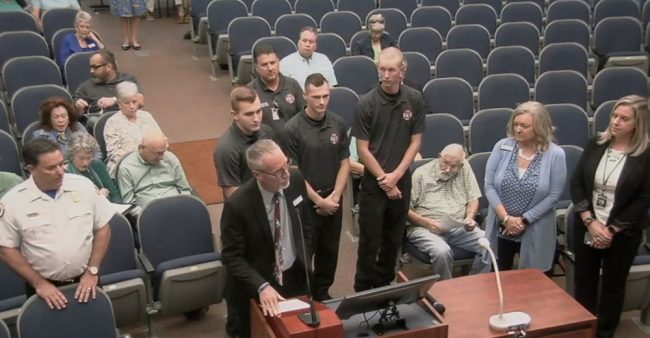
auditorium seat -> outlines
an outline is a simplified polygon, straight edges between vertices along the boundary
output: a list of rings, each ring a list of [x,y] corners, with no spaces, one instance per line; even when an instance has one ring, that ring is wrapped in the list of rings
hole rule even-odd
[[[109,222],[111,229],[111,240],[99,272],[104,291],[106,292],[112,303],[116,325],[120,327],[144,322],[147,317],[146,308],[148,300],[145,282],[145,272],[138,267],[136,260],[136,255],[132,230],[128,220],[122,214],[116,213]]]
[[[443,113],[451,114],[460,120],[463,125],[468,125],[470,119],[474,116],[473,97],[473,91],[471,85],[460,77],[454,77],[444,78],[438,77],[428,82],[424,87],[423,92],[423,97],[430,113],[434,114]]]
[[[20,138],[21,147],[23,147],[32,140],[34,137],[33,132],[40,128],[40,121],[35,121],[31,123],[24,129],[24,130],[21,137]]]
[[[639,19],[628,17],[611,17],[601,20],[596,26],[594,32],[594,52],[600,59],[598,64],[602,67],[632,66],[637,67],[646,73],[648,72],[648,53],[642,49],[643,37],[643,31]],[[603,2],[615,1],[613,0],[603,0]]]
[[[246,17],[248,14],[248,9],[242,1],[236,0],[221,0],[209,2],[206,11],[208,22],[208,31],[209,35],[208,42],[208,48],[213,76],[216,76],[215,64],[218,63],[223,66],[227,65],[228,41],[228,27],[231,21],[239,17]]]
[[[536,58],[539,54],[540,36],[539,30],[535,26],[528,22],[508,22],[500,25],[497,29],[495,35],[495,47],[512,46],[520,46],[525,47],[531,51]]]
[[[453,19],[454,19],[458,10],[460,5],[460,1],[456,0],[422,0],[421,2],[422,7],[439,6],[444,8],[448,10],[452,18]]]
[[[378,0],[379,8],[392,8],[399,9],[406,17],[406,18],[410,19],[412,14],[418,6],[419,0]]]
[[[2,260],[0,260],[0,279],[2,282],[2,286],[0,289],[0,322],[3,322],[10,326],[15,326],[16,320],[20,309],[26,300],[25,291],[25,281],[17,274]],[[0,135],[0,140],[4,138]],[[0,161],[1,164],[4,161]]]
[[[611,100],[617,100],[626,95],[639,95],[645,97],[648,95],[648,86],[647,75],[637,68],[629,67],[616,67],[614,68],[606,68],[597,73],[593,81],[593,85],[591,102],[592,108],[596,108],[606,101]]]
[[[588,74],[589,67],[588,52],[580,44],[573,42],[562,42],[560,43],[555,43],[545,46],[542,50],[539,57],[539,72],[540,76],[548,71],[570,70],[578,72],[581,75],[586,79],[588,79],[589,73]]]
[[[2,78],[5,89],[7,93],[7,98],[11,99],[18,90],[30,86],[51,84],[50,85],[64,86],[62,80],[59,66],[50,58],[43,56],[23,56],[17,57],[7,61],[2,68]]]
[[[331,12],[324,15],[320,23],[321,33],[334,33],[340,36],[348,47],[350,46],[350,40],[355,33],[362,30],[362,20],[357,14],[351,11],[338,11],[336,12]]]
[[[455,77],[465,80],[471,87],[471,89],[476,90],[483,78],[483,63],[480,55],[472,49],[447,49],[441,53],[436,60],[436,79]]]
[[[484,4],[470,4],[468,5],[464,5],[460,7],[456,15],[456,25],[478,24],[487,29],[487,30],[493,38],[497,25],[497,13],[491,6]]]
[[[0,33],[0,70],[7,61],[12,58],[22,56],[30,56],[37,55],[46,57],[50,56],[49,48],[44,38],[40,35],[34,32],[26,31],[20,31],[16,32],[10,32]]]
[[[585,50],[590,51],[591,28],[582,21],[574,19],[564,19],[562,20],[557,20],[552,22],[547,25],[544,34],[544,45],[547,46],[554,43],[569,42],[574,42],[580,44]]]
[[[614,17],[631,17],[640,20],[641,16],[639,5],[636,1],[630,0],[602,0],[595,3],[593,11],[593,25],[596,26],[604,19]]]
[[[11,134],[13,133],[9,118],[9,112],[6,105],[2,99],[0,99],[0,130],[7,132],[7,133]]]
[[[286,0],[255,0],[252,5],[251,16],[259,16],[263,18],[268,22],[271,27],[274,27],[277,19],[282,15],[287,14],[291,14],[292,12],[291,4]]]
[[[439,32],[432,28],[428,27],[411,27],[413,28],[408,28],[401,33],[398,40],[398,45],[403,52],[418,52],[423,54],[431,65],[435,64],[436,59],[443,49],[443,40]]]
[[[355,113],[356,107],[359,97],[352,89],[339,86],[330,88],[330,99],[328,105],[328,110],[342,117],[346,125],[347,129],[351,128],[355,119]]]
[[[501,0],[464,0],[462,5],[475,4],[484,4],[489,6],[493,8],[498,17],[500,17],[501,16],[503,4]]]
[[[563,0],[561,1],[555,1],[551,2],[547,9],[546,17],[548,25],[555,20],[572,19],[582,20],[587,25],[591,26],[591,9],[588,3],[582,0]]]
[[[60,55],[61,46],[61,42],[65,36],[71,33],[75,33],[75,28],[62,28],[55,32],[52,38],[51,53],[53,58],[57,65],[61,64]]]
[[[375,0],[339,0],[337,5],[338,11],[349,11],[353,12],[358,15],[361,21],[365,23],[368,13],[376,8]]]
[[[312,17],[307,14],[301,13],[294,14],[287,14],[283,15],[276,20],[275,31],[275,36],[284,36],[297,43],[299,39],[300,35],[300,30],[304,27],[317,27],[317,23]]]
[[[78,285],[74,284],[58,288],[68,300],[65,310],[50,309],[46,302],[37,295],[31,296],[23,306],[17,320],[18,331],[20,338],[58,338],[81,337],[106,338],[115,338],[119,337],[115,324],[111,302],[105,292],[100,288],[96,288],[96,297],[92,301],[80,302],[74,300],[75,291]]]
[[[366,56],[357,55],[340,58],[333,63],[334,72],[337,79],[338,85],[352,89],[356,94],[360,96],[366,93],[376,86],[379,80],[377,68],[373,60]]]
[[[471,154],[483,152],[491,152],[495,144],[501,139],[506,137],[507,124],[512,114],[513,110],[509,108],[495,108],[491,109],[485,109],[478,112],[472,117],[469,126],[469,150]]]
[[[489,152],[485,152],[475,153],[469,156],[467,160],[471,167],[480,189],[482,195],[479,199],[479,212],[477,216],[477,222],[482,225],[483,230],[486,225],[481,222],[486,218],[488,210],[489,203],[485,194],[484,185],[486,168],[487,162],[491,153],[491,149]]]
[[[11,338],[9,329],[7,325],[6,325],[4,321],[0,320],[0,338]]]
[[[423,158],[433,158],[438,157],[439,153],[448,145],[454,143],[464,146],[465,141],[463,126],[460,120],[451,114],[440,113],[430,114],[425,116],[425,129],[422,135],[422,140],[420,153]]]
[[[78,9],[68,8],[53,8],[44,12],[41,19],[43,34],[48,45],[52,48],[53,37],[56,32],[64,28],[74,28],[76,14],[77,16]]]
[[[514,109],[517,104],[525,102],[529,100],[529,89],[527,81],[521,76],[517,74],[508,73],[506,74],[495,74],[486,76],[479,86],[478,93],[478,110],[493,108],[505,108]]]
[[[92,78],[89,71],[90,59],[95,52],[79,52],[71,55],[67,60],[63,68],[65,81],[67,89],[70,94],[74,95],[82,83]],[[85,110],[80,112],[80,114],[85,114]]]
[[[137,220],[137,227],[140,240],[143,264],[151,279],[154,300],[162,315],[168,315],[184,313],[189,314],[222,301],[226,270],[222,264],[219,253],[215,250],[210,218],[206,205],[196,197],[188,195],[178,195],[154,200],[145,205]]]
[[[560,147],[564,150],[567,173],[567,178],[564,189],[555,206],[557,210],[563,209],[567,209],[571,203],[570,187],[571,181],[571,177],[575,171],[577,167],[578,162],[583,152],[583,148],[573,145],[563,145]],[[566,233],[566,228],[562,227],[562,231]]]
[[[426,56],[420,52],[410,51],[404,51],[404,56],[408,65],[405,74],[405,82],[412,87],[421,91],[425,84],[431,80],[431,72],[430,63]]]
[[[267,21],[263,18],[254,16],[248,17],[239,17],[232,20],[228,27],[229,50],[228,65],[231,81],[243,85],[247,84],[244,78],[252,72],[252,59],[250,56],[252,53],[251,49],[254,42],[259,38],[271,36],[271,27]]]
[[[14,138],[8,133],[4,131],[0,130],[0,171],[13,173],[19,176],[24,177],[24,175],[21,163],[21,158],[18,146]]]
[[[106,112],[108,113],[101,114],[95,123],[93,127],[93,135],[96,139],[102,153],[102,159],[105,159],[107,155],[106,142],[104,134],[104,130],[107,120],[117,112]]]
[[[338,34],[334,33],[319,33],[317,38],[318,44],[317,51],[327,56],[330,61],[334,62],[340,58],[347,56],[346,42]]]
[[[526,22],[535,26],[540,33],[543,32],[543,18],[544,14],[543,7],[541,8],[536,4],[532,2],[513,2],[505,5],[501,13],[501,23]]]
[[[447,50],[452,49],[461,49],[465,48],[474,50],[480,55],[483,60],[487,59],[490,52],[490,33],[484,26],[473,24],[475,25],[457,25],[451,28],[448,33],[446,38],[447,44]]]
[[[533,86],[535,79],[535,57],[533,53],[525,47],[521,46],[505,46],[503,47],[497,47],[492,50],[488,56],[487,63],[487,75],[502,74],[517,74],[521,76],[527,81],[530,86]]]
[[[593,115],[593,120],[594,134],[605,131],[609,126],[611,118],[611,114],[614,106],[617,100],[610,100],[602,103],[598,106]]]
[[[39,33],[39,28],[36,20],[34,16],[29,13],[25,11],[0,11],[0,34],[7,32],[26,31],[30,31],[35,33]]]
[[[437,6],[430,7],[418,7],[413,13],[411,17],[411,28],[422,27],[429,27],[434,29],[445,39],[452,26],[452,17],[448,10],[443,7]]]
[[[582,148],[586,146],[589,139],[590,133],[588,117],[584,110],[579,106],[572,104],[546,104],[545,106],[551,118],[554,129],[554,135],[556,140],[556,144],[561,145],[573,145]],[[570,176],[574,171],[567,171]]]
[[[588,89],[587,82],[583,76],[577,72],[570,70],[562,70],[560,71],[548,71],[542,74],[537,80],[534,92],[535,100],[544,104],[562,104],[564,103],[576,105],[586,112],[588,105]]]
[[[332,12],[336,9],[334,3],[330,0],[297,0],[295,4],[295,13],[301,13],[306,14],[310,16],[314,19],[316,23],[320,23],[321,19],[327,13]]]

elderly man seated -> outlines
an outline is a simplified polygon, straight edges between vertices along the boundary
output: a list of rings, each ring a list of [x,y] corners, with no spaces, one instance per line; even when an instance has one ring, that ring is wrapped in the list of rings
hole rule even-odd
[[[452,275],[452,266],[453,262],[452,247],[458,247],[476,254],[471,273],[489,272],[490,266],[482,263],[480,257],[484,250],[478,245],[478,239],[484,237],[484,231],[476,227],[474,217],[478,210],[478,199],[481,195],[479,186],[469,164],[465,159],[465,153],[462,146],[458,144],[450,144],[443,149],[439,157],[423,165],[414,171],[412,178],[412,189],[410,207],[408,214],[409,225],[406,232],[408,240],[421,251],[430,255],[433,272],[439,274],[441,279],[450,279]]]
[[[130,203],[143,207],[150,201],[159,198],[191,193],[191,189],[179,160],[173,153],[167,151],[168,145],[166,137],[160,131],[149,131],[142,139],[137,151],[131,153],[122,160],[117,170],[117,179],[123,202]]]

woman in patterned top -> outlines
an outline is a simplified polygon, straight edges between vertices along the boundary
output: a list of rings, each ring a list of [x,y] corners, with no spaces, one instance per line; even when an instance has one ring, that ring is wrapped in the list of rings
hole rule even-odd
[[[114,178],[117,165],[122,158],[129,153],[136,150],[146,132],[152,129],[160,131],[158,124],[150,113],[139,109],[140,107],[140,97],[137,85],[133,82],[125,81],[116,86],[116,91],[118,103],[120,110],[107,120],[104,130],[104,137],[106,142],[107,154],[107,167],[112,178]]]
[[[497,255],[497,262],[499,270],[508,270],[512,268],[515,254],[519,253],[518,268],[535,268],[548,272],[552,269],[556,239],[555,205],[564,189],[566,178],[565,152],[557,145],[553,143],[553,128],[549,114],[541,103],[531,101],[519,105],[514,111],[507,125],[508,137],[497,142],[487,162],[485,180],[485,193],[489,203],[488,216],[486,222],[486,235]]]
[[[66,151],[67,142],[71,139],[73,135],[80,133],[88,133],[83,125],[78,122],[79,113],[74,104],[61,97],[52,97],[45,100],[40,107],[40,121],[39,128],[32,133],[31,138],[45,138],[58,144],[62,152]]]

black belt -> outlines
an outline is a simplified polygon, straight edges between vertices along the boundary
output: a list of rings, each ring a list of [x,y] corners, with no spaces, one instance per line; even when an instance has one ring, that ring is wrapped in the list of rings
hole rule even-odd
[[[77,283],[80,281],[81,275],[74,278],[69,279],[61,281],[59,281],[47,279],[46,280],[52,284],[57,287],[59,287],[72,284]]]

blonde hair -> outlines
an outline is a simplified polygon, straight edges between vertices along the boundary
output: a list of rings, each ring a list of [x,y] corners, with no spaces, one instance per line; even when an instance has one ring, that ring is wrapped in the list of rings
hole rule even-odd
[[[614,111],[620,106],[630,107],[635,112],[635,130],[630,141],[631,143],[627,153],[632,156],[639,156],[647,150],[650,142],[648,123],[649,123],[649,110],[647,98],[636,95],[629,95],[623,97],[616,102],[610,114],[610,123],[605,131],[599,133],[598,144],[603,144],[613,139],[614,137],[611,133],[611,117]]]
[[[535,133],[535,146],[538,151],[542,152],[548,149],[549,145],[554,142],[554,128],[549,114],[545,107],[541,103],[534,101],[528,101],[517,106],[510,118],[507,125],[507,135],[510,137],[514,137],[514,122],[515,118],[523,114],[530,113],[533,117],[533,129]]]

